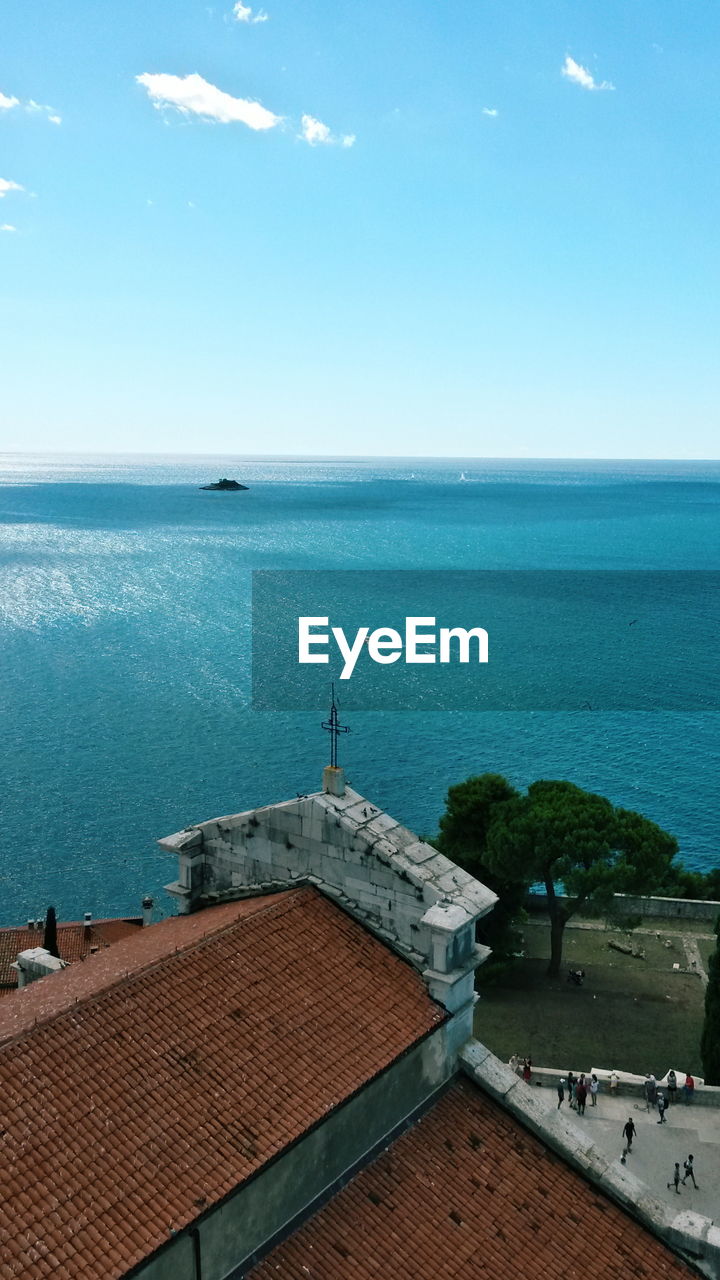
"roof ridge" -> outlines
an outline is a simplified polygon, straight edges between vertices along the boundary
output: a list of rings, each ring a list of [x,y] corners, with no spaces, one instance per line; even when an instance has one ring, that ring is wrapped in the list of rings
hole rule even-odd
[[[93,917],[89,920],[57,921],[57,928],[81,928],[113,923],[141,924],[143,918],[142,915],[123,915],[107,917]],[[27,923],[0,926],[0,935],[15,932],[30,932]],[[43,931],[42,927],[31,931],[39,933]],[[44,926],[44,917],[37,917],[42,920]]]
[[[97,955],[73,963],[60,973],[51,974],[52,984],[41,979],[22,990],[23,1008],[18,1005],[19,991],[5,997],[0,1006],[0,1055],[19,1038],[56,1021],[81,1004],[87,1005],[121,986],[149,973],[173,956],[189,953],[212,941],[235,925],[243,915],[252,916],[281,910],[280,900],[296,899],[312,891],[308,886],[212,906],[188,916],[170,916],[145,930],[139,930],[137,938],[122,939]],[[122,963],[122,949],[142,947],[150,951],[152,942],[158,942],[160,930],[164,939],[174,921],[198,923],[205,912],[224,915],[222,922],[189,938],[185,944],[155,952],[135,966],[103,981],[106,972]],[[75,995],[72,988],[84,984],[89,978],[87,990]],[[86,966],[86,960],[90,961],[90,974]]]

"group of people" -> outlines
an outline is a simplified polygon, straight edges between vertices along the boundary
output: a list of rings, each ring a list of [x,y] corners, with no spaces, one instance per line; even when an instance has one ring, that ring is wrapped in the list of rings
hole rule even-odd
[[[666,1091],[659,1087],[655,1076],[651,1073],[647,1075],[644,1090],[648,1110],[657,1108],[659,1115],[658,1124],[666,1123],[665,1112],[669,1106],[677,1103],[678,1087],[677,1074],[671,1069],[666,1076]],[[667,1184],[668,1189],[674,1187],[676,1194],[680,1194],[680,1183],[685,1186],[689,1178],[694,1188],[699,1189],[695,1177],[693,1154],[689,1154],[683,1163],[684,1175],[681,1175],[680,1162],[675,1162],[671,1179]],[[632,1142],[637,1130],[630,1116],[622,1130],[625,1144],[622,1159],[623,1164],[627,1155],[632,1150]],[[683,1087],[683,1093],[686,1103],[691,1102],[694,1094],[695,1083],[692,1075],[687,1073]]]
[[[558,1111],[565,1100],[566,1090],[570,1107],[580,1115],[584,1116],[588,1093],[593,1107],[597,1105],[597,1096],[599,1089],[599,1083],[597,1075],[593,1072],[588,1078],[583,1072],[577,1078],[572,1071],[568,1071],[567,1076],[560,1079],[557,1086],[558,1102],[557,1107]]]
[[[659,1114],[658,1124],[665,1123],[665,1112],[669,1105],[677,1103],[678,1089],[677,1075],[673,1070],[669,1070],[667,1077],[666,1092],[658,1086],[656,1079],[652,1073],[647,1076],[644,1087],[647,1106],[649,1110],[657,1107]],[[694,1078],[688,1072],[683,1087],[683,1094],[686,1103],[690,1103],[693,1097],[695,1085]]]
[[[509,1060],[509,1064],[516,1074],[520,1075],[526,1083],[530,1083],[532,1074],[532,1060],[529,1056],[521,1059],[514,1053]]]
[[[588,1096],[593,1107],[597,1106],[597,1095],[599,1091],[599,1080],[595,1073],[575,1075],[569,1070],[566,1076],[559,1078],[557,1086],[557,1110],[561,1108],[567,1095],[570,1107],[579,1115],[584,1115]],[[652,1073],[647,1075],[644,1088],[648,1110],[657,1108],[659,1115],[658,1124],[666,1123],[665,1114],[666,1109],[677,1102],[679,1089],[676,1072],[669,1070],[665,1090],[658,1087],[658,1082]],[[683,1164],[683,1174],[679,1162],[675,1162],[671,1180],[667,1184],[668,1189],[674,1187],[676,1193],[680,1195],[680,1185],[685,1186],[689,1178],[694,1188],[699,1189],[695,1177],[693,1154],[689,1154]],[[629,1117],[622,1130],[624,1142],[622,1161],[624,1165],[637,1132],[633,1119]],[[532,1074],[532,1060],[527,1057],[521,1060],[514,1055],[510,1064],[529,1084]],[[686,1104],[692,1101],[695,1085],[694,1078],[688,1072],[682,1089]],[[610,1077],[610,1091],[613,1096],[617,1095],[619,1082],[617,1073],[613,1071]]]
[[[686,1185],[688,1178],[692,1181],[693,1187],[699,1189],[695,1178],[694,1161],[693,1154],[689,1154],[683,1164],[684,1176],[680,1176],[680,1162],[674,1162],[674,1170],[671,1180],[667,1184],[668,1189],[674,1186],[675,1192],[680,1195],[679,1184]],[[622,1163],[625,1163],[626,1157],[632,1149],[632,1143],[636,1133],[636,1128],[631,1116],[629,1117],[622,1130],[625,1145],[622,1157]]]
[[[597,1075],[582,1073],[577,1077],[569,1070],[567,1076],[559,1079],[557,1086],[558,1101],[557,1106],[558,1111],[567,1096],[570,1107],[580,1115],[584,1115],[588,1094],[592,1105],[596,1107],[599,1084]],[[658,1124],[666,1123],[665,1110],[677,1101],[679,1089],[676,1073],[671,1069],[667,1076],[666,1091],[659,1087],[653,1073],[647,1075],[644,1088],[648,1110],[657,1108],[659,1115]],[[532,1076],[532,1060],[528,1056],[521,1059],[514,1054],[510,1060],[510,1066],[529,1084]],[[686,1104],[692,1102],[695,1086],[694,1078],[688,1072],[681,1090]],[[616,1097],[619,1091],[619,1077],[613,1069],[609,1078],[610,1095]]]
[[[698,1184],[696,1183],[694,1170],[693,1155],[689,1154],[683,1165],[684,1171],[684,1175],[681,1179],[679,1162],[675,1162],[672,1181],[667,1184],[668,1189],[673,1186],[677,1194],[680,1194],[679,1185],[681,1180],[683,1186],[686,1184],[688,1178],[690,1178],[695,1189],[698,1189]]]
[[[668,1092],[667,1097],[662,1089],[658,1088],[656,1079],[652,1073],[647,1076],[644,1088],[646,1103],[648,1110],[657,1108],[659,1115],[658,1124],[665,1123],[665,1112],[670,1102],[676,1100],[677,1082],[675,1072],[671,1071],[668,1076]]]

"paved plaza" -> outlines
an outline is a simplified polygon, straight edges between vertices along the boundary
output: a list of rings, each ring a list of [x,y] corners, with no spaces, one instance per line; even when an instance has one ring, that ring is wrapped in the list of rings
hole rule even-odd
[[[648,1111],[644,1100],[632,1096],[612,1098],[606,1093],[599,1093],[596,1107],[591,1107],[589,1096],[584,1117],[569,1109],[567,1096],[560,1109],[566,1119],[588,1135],[603,1153],[620,1161],[625,1144],[622,1130],[629,1116],[634,1122],[637,1131],[626,1166],[644,1182],[652,1193],[675,1209],[694,1210],[714,1220],[720,1219],[720,1108],[677,1102],[665,1111],[665,1123],[659,1125],[657,1109]],[[684,1187],[681,1182],[679,1195],[666,1185],[672,1176],[675,1160],[681,1164],[681,1178],[684,1174],[683,1163],[689,1153],[693,1153],[698,1191],[689,1179]],[[557,1109],[557,1094],[553,1085],[533,1085],[527,1086],[546,1103],[549,1111]]]

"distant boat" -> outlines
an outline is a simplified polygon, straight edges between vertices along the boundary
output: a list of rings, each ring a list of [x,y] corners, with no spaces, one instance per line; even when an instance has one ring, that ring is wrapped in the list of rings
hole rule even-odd
[[[231,480],[226,478],[222,478],[216,483],[198,487],[206,491],[236,491],[247,490],[248,486],[242,485],[235,480]]]

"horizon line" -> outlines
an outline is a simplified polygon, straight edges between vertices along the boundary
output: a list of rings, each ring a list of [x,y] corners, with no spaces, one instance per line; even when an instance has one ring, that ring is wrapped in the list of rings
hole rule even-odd
[[[720,458],[691,457],[592,455],[483,455],[461,454],[334,454],[233,453],[228,451],[192,451],[102,450],[95,451],[43,449],[16,450],[0,450],[0,458],[41,457],[96,458],[101,457],[186,458],[232,458],[250,461],[296,461],[300,462],[329,461],[343,462],[372,461],[403,462],[444,461],[503,462],[523,463],[542,462],[573,462],[577,463],[616,462],[716,463]]]

